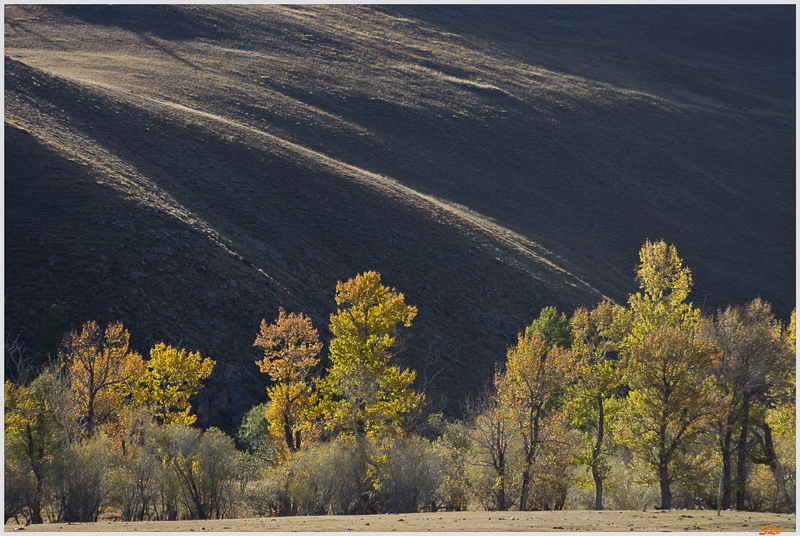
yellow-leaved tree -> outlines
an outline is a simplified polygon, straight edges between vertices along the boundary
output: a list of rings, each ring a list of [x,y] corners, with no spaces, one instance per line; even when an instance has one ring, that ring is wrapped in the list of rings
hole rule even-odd
[[[571,323],[573,339],[572,350],[578,362],[578,380],[569,391],[567,406],[572,426],[585,431],[586,448],[576,456],[580,464],[590,468],[595,487],[595,509],[603,510],[603,483],[609,469],[605,459],[605,447],[604,440],[619,411],[620,401],[615,397],[622,380],[622,371],[619,365],[618,349],[627,332],[630,316],[624,308],[605,299],[591,311],[581,307],[574,313]]]
[[[48,461],[52,456],[51,448],[58,440],[57,426],[48,399],[48,393],[53,387],[49,371],[45,371],[29,385],[17,385],[6,379],[4,393],[4,428],[5,474],[6,483],[13,478],[15,472],[32,475],[34,481],[28,500],[28,518],[32,524],[43,524],[42,509],[43,505],[45,472]],[[6,505],[13,499],[8,496],[8,488],[6,488]],[[19,460],[20,464],[14,464],[12,460]]]
[[[372,270],[346,281],[337,283],[336,303],[344,308],[331,315],[330,329],[334,336],[330,344],[330,356],[332,363],[328,376],[319,382],[320,390],[324,395],[322,406],[324,410],[326,426],[332,429],[341,429],[358,437],[392,431],[398,432],[404,414],[418,405],[420,397],[411,387],[415,377],[414,371],[400,369],[390,362],[398,324],[409,326],[417,311],[416,307],[405,305],[404,295],[382,285],[380,275]]]
[[[629,347],[641,343],[646,336],[662,328],[676,326],[685,331],[693,329],[701,315],[699,310],[693,308],[691,303],[686,303],[692,284],[691,272],[688,267],[684,267],[675,247],[667,244],[662,240],[655,242],[647,240],[640,252],[640,264],[636,275],[642,292],[630,296],[629,303],[632,319],[626,343]]]
[[[191,408],[189,399],[203,387],[201,382],[209,377],[216,363],[210,358],[203,359],[199,352],[189,352],[183,349],[179,350],[160,342],[150,350],[150,358],[145,364],[145,370],[139,375],[123,384],[120,389],[123,394],[131,396],[136,406],[148,407],[159,421],[163,423],[193,424],[197,417],[189,414]]]
[[[275,384],[267,388],[269,399],[266,411],[266,417],[269,424],[269,431],[277,446],[284,444],[289,451],[295,451],[301,448],[301,438],[304,430],[309,430],[315,418],[318,405],[318,394],[312,390],[310,376],[319,361],[318,355],[322,348],[317,331],[313,327],[309,318],[302,314],[287,313],[280,307],[278,320],[273,324],[268,324],[262,319],[260,331],[254,345],[264,348],[264,359],[256,362],[262,372],[268,374]]]
[[[626,354],[624,378],[631,389],[621,417],[619,438],[650,466],[660,484],[662,510],[671,508],[672,495],[670,487],[677,475],[690,473],[692,469],[684,464],[683,450],[695,440],[718,409],[718,403],[710,376],[710,370],[717,355],[717,348],[701,336],[697,327],[701,312],[685,301],[689,294],[692,282],[690,270],[683,266],[674,246],[668,246],[664,241],[652,242],[648,240],[640,252],[638,279],[642,292],[630,297],[629,328],[621,347]]]
[[[524,459],[522,467],[519,508],[522,511],[528,509],[533,477],[532,471],[538,454],[545,443],[557,440],[560,420],[553,418],[554,410],[548,406],[555,397],[563,393],[566,387],[573,379],[576,371],[575,362],[572,352],[559,346],[553,346],[548,349],[547,344],[538,332],[531,330],[519,334],[518,344],[508,350],[505,374],[495,376],[496,388],[504,409],[516,424],[521,439]]]

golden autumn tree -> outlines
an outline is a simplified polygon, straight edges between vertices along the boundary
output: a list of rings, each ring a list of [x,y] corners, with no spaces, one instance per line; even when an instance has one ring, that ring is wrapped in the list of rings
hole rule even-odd
[[[81,332],[73,331],[65,336],[61,349],[61,354],[67,369],[72,392],[88,437],[91,437],[97,424],[105,420],[122,406],[123,402],[119,388],[122,383],[139,376],[143,371],[142,357],[137,353],[129,350],[129,334],[120,322],[112,323],[103,331],[94,320],[84,323]]]
[[[795,354],[785,328],[773,315],[770,304],[758,298],[742,306],[729,306],[718,314],[714,321],[707,324],[707,330],[721,352],[714,370],[718,388],[724,399],[724,411],[716,421],[723,464],[722,509],[731,507],[731,492],[736,490],[736,508],[742,510],[745,506],[746,462],[754,456],[748,443],[754,425],[763,428],[764,438],[758,442],[764,446],[767,463],[775,473],[777,468],[772,439],[771,425],[763,417],[755,422],[751,414],[757,405],[769,409],[792,399],[794,391]],[[736,459],[736,482],[732,485],[732,469],[733,439],[738,436],[735,447]],[[764,410],[757,412],[765,417]]]
[[[157,419],[164,423],[193,424],[197,417],[189,414],[191,408],[189,399],[204,387],[201,382],[210,376],[216,362],[209,358],[203,358],[199,352],[189,352],[184,349],[179,350],[160,342],[150,350],[150,358],[138,375],[132,376],[119,387],[121,392],[132,397],[135,405],[149,408]]]
[[[346,282],[337,282],[336,303],[344,308],[331,315],[330,329],[334,336],[330,344],[331,367],[328,376],[320,382],[320,390],[325,394],[323,404],[327,427],[340,428],[359,437],[369,434],[398,430],[403,414],[417,406],[419,398],[411,386],[415,378],[414,371],[400,369],[390,362],[398,324],[409,326],[417,311],[416,307],[405,305],[404,295],[382,285],[380,275],[370,270]]]
[[[667,326],[676,326],[685,331],[693,329],[700,317],[700,311],[693,308],[691,303],[685,303],[692,288],[692,280],[690,268],[684,266],[674,246],[668,245],[663,241],[653,242],[647,240],[639,254],[640,262],[637,272],[637,278],[642,291],[629,297],[631,320],[626,342],[629,347],[641,343],[647,335]]]
[[[648,333],[640,344],[633,348],[626,365],[626,379],[631,390],[628,397],[619,436],[621,441],[630,448],[653,470],[660,484],[661,498],[661,509],[670,510],[672,495],[670,486],[676,478],[676,466],[682,462],[682,450],[707,429],[708,422],[718,412],[718,403],[709,372],[719,352],[714,345],[696,334],[686,333],[676,326],[668,326]]]
[[[34,485],[28,503],[30,524],[43,524],[42,512],[45,474],[48,459],[52,456],[51,448],[57,441],[57,427],[48,398],[48,392],[53,388],[49,371],[45,371],[28,385],[17,385],[6,379],[4,393],[4,444],[7,472],[9,459],[19,460],[22,470],[33,475]]]
[[[691,270],[683,265],[675,247],[662,241],[654,242],[647,240],[641,250],[637,278],[642,291],[629,297],[630,310],[626,313],[627,333],[619,348],[624,352],[625,379],[630,389],[621,417],[619,438],[653,469],[660,484],[662,508],[670,509],[672,496],[670,486],[676,477],[681,451],[698,437],[705,425],[718,412],[718,400],[715,395],[709,373],[717,354],[716,348],[701,336],[698,329],[700,311],[686,302],[692,286]],[[680,473],[686,473],[691,467],[682,467]]]
[[[578,380],[569,392],[568,403],[571,424],[579,429],[586,431],[585,438],[591,442],[588,450],[578,455],[579,461],[590,468],[595,487],[595,509],[603,510],[603,483],[608,469],[604,458],[606,430],[616,417],[620,404],[615,398],[617,390],[623,380],[617,350],[627,331],[628,315],[624,308],[605,299],[591,311],[581,307],[574,313],[571,323],[573,339],[572,349],[578,363]]]
[[[318,356],[322,348],[317,330],[313,328],[310,318],[302,314],[287,313],[280,307],[278,320],[274,323],[269,325],[262,319],[260,331],[254,344],[263,348],[264,358],[256,362],[262,372],[267,373],[275,384],[267,388],[269,397],[266,412],[270,435],[280,444],[284,443],[290,452],[301,448],[301,439],[303,430],[307,430],[314,419],[319,397],[312,389],[310,377],[319,360]]]
[[[548,349],[547,344],[538,332],[530,330],[524,333],[520,333],[517,345],[508,350],[505,374],[496,376],[496,388],[504,408],[516,423],[522,443],[524,460],[522,468],[519,509],[525,511],[528,507],[533,477],[532,471],[537,455],[546,441],[553,441],[558,432],[554,428],[553,410],[548,406],[555,397],[563,393],[570,382],[574,379],[576,371],[575,362],[572,352],[559,346],[553,346]]]

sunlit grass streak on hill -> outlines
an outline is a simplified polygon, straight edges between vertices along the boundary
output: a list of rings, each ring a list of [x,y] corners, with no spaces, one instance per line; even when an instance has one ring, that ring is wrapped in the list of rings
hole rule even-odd
[[[492,237],[502,241],[534,260],[545,265],[574,279],[583,287],[602,297],[598,291],[566,270],[549,260],[545,255],[554,257],[554,255],[520,235],[472,212],[468,212],[448,202],[416,191],[388,177],[373,173],[329,157],[323,154],[255,128],[212,113],[185,106],[177,103],[137,95],[135,96],[162,106],[210,119],[265,138],[279,147],[305,157],[311,161],[342,173],[349,179],[374,188],[383,194],[387,194],[425,210],[444,213],[459,220],[463,224],[476,227]],[[120,89],[104,84],[96,84],[116,91]],[[84,83],[95,84],[86,80],[78,80]],[[537,253],[534,249],[541,250],[541,254]]]

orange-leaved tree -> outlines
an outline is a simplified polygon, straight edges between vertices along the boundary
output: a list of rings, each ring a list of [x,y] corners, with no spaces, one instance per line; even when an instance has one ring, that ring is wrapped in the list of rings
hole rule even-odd
[[[61,349],[61,354],[67,370],[72,391],[84,425],[86,436],[91,437],[98,423],[103,422],[122,406],[123,400],[119,387],[123,383],[139,376],[144,371],[141,355],[129,349],[129,334],[119,322],[109,324],[105,330],[101,329],[95,321],[88,321],[83,326],[81,332],[73,331],[64,338]]]
[[[322,348],[317,330],[313,328],[310,318],[303,314],[287,313],[280,307],[278,319],[271,325],[262,320],[260,331],[254,344],[263,348],[264,358],[256,362],[262,372],[268,374],[275,383],[267,389],[270,400],[267,404],[266,417],[269,424],[269,431],[278,446],[284,443],[290,452],[301,448],[301,439],[303,431],[309,429],[314,420],[319,396],[312,389],[310,377],[319,360],[318,356]]]

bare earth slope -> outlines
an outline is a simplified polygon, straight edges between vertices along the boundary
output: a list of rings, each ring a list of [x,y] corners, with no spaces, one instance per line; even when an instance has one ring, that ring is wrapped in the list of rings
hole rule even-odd
[[[51,302],[64,309],[64,330],[90,319],[124,321],[140,351],[161,340],[203,351],[220,363],[196,407],[203,423],[230,428],[265,395],[252,344],[261,319],[275,319],[278,307],[306,312],[325,333],[336,282],[372,268],[421,310],[398,359],[434,380],[433,391],[447,396],[448,412],[458,412],[458,399],[478,388],[539,309],[550,304],[568,312],[606,296],[621,302],[635,289],[636,252],[647,237],[674,243],[696,277],[694,302],[712,308],[763,296],[786,318],[795,301],[794,58],[794,7],[735,7],[694,11],[623,8],[274,6],[5,6],[5,326],[37,345],[39,320]],[[745,38],[759,46],[734,46]]]

